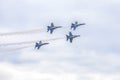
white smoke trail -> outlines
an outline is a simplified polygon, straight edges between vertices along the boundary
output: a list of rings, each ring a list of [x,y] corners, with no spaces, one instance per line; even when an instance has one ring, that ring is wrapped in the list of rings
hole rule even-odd
[[[0,51],[0,54],[6,53],[10,53],[20,50],[31,47],[34,47],[34,45],[28,45],[30,46],[25,46],[13,49],[7,49],[3,51]]]
[[[25,46],[13,49],[8,49],[1,51],[0,50],[0,54],[4,54],[11,53],[24,49],[31,47],[35,48],[33,47],[36,45],[27,45],[29,46]],[[4,46],[15,45],[26,44],[30,44],[40,41],[40,40],[35,40],[35,41],[26,42],[14,43],[2,44],[0,44],[0,46]],[[53,39],[42,40],[41,41],[45,42],[43,41],[51,41],[63,39],[65,38],[55,38]]]
[[[32,41],[22,42],[12,43],[0,44],[0,46],[5,46],[18,45],[31,44],[32,44],[39,41],[44,41],[42,42],[47,41],[52,41],[56,40],[65,39],[63,37],[59,38],[49,39],[39,40],[41,39]]]
[[[14,35],[27,34],[37,33],[42,32],[45,30],[43,29],[36,29],[36,30],[24,31],[18,32],[14,32],[4,33],[0,33],[0,36],[5,36]]]

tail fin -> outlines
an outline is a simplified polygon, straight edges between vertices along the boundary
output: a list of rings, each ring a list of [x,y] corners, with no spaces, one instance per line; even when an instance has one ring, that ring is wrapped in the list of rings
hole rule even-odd
[[[54,23],[52,21],[51,26],[52,27],[54,27]]]
[[[70,36],[66,35],[66,39],[68,42],[69,37]]]
[[[73,25],[75,24],[71,23],[71,29],[75,26]]]
[[[37,46],[38,48],[38,43],[36,42],[34,49],[36,49]]]
[[[51,29],[49,28],[51,27],[47,26],[47,32]]]
[[[77,25],[78,23],[76,20],[75,24]]]

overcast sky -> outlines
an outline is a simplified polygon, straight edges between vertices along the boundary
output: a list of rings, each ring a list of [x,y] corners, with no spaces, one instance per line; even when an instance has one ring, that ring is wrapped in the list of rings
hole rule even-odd
[[[19,32],[23,31],[22,34],[8,35],[0,36],[0,44],[11,43],[31,41],[38,40],[44,40],[58,38],[64,38],[59,40],[47,41],[51,44],[41,47],[40,51],[34,49],[34,44],[26,44],[10,46],[0,46],[0,80],[120,80],[120,42],[120,13],[120,0],[57,0],[4,0],[0,0],[0,34],[3,33]],[[73,34],[78,34],[82,37],[74,39],[73,43],[66,42],[65,35],[70,31],[70,27],[71,23],[76,21],[87,24],[79,28],[75,31],[72,30]],[[54,34],[50,35],[50,34],[46,32],[46,26],[50,25],[51,22],[54,22],[55,25],[63,26],[63,28],[55,30]],[[34,35],[31,30],[36,30],[41,28]],[[29,31],[30,29],[31,33],[23,34],[25,31]]]

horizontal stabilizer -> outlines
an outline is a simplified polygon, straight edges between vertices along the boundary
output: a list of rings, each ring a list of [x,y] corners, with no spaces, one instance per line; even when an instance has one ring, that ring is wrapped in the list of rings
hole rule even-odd
[[[69,37],[70,36],[66,35],[66,39],[68,42]]]

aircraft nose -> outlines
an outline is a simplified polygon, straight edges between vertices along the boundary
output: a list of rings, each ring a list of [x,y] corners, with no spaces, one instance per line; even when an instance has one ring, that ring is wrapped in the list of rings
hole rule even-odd
[[[58,26],[58,28],[62,28],[62,26]]]
[[[80,35],[75,36],[78,37],[80,37]]]

